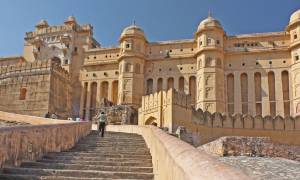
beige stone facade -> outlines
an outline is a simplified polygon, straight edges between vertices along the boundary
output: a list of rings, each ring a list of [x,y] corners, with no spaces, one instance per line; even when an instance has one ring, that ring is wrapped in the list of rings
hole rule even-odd
[[[60,63],[62,67],[68,71],[71,77],[72,97],[72,114],[88,119],[92,117],[100,106],[100,98],[107,98],[115,104],[127,104],[137,108],[141,106],[143,96],[162,90],[173,88],[183,93],[191,95],[191,105],[210,112],[216,112],[239,113],[264,116],[269,115],[273,116],[278,115],[295,115],[300,113],[300,9],[292,14],[285,30],[281,32],[247,34],[243,35],[228,36],[219,21],[210,16],[201,22],[195,31],[193,39],[164,41],[158,42],[149,42],[143,30],[134,24],[124,29],[120,36],[119,43],[116,47],[102,47],[93,37],[93,27],[89,25],[79,25],[74,17],[67,18],[63,25],[49,26],[47,22],[43,20],[37,24],[35,31],[26,33],[23,58],[29,62],[42,61],[53,59]]]

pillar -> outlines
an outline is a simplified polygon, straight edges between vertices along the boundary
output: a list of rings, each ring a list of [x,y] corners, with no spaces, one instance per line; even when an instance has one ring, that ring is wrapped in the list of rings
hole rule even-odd
[[[112,87],[113,85],[112,84],[113,82],[112,81],[108,81],[108,100],[112,102],[113,98],[113,96],[112,89],[113,91]]]
[[[101,99],[101,81],[97,81],[97,92],[96,99],[97,103],[96,107],[99,108],[100,108],[101,101],[100,103]]]
[[[84,102],[85,96],[84,98],[85,92],[84,94],[85,90],[84,82],[82,82],[81,85],[81,90],[80,105],[80,114],[79,112],[80,117],[83,117],[84,106]]]
[[[269,95],[268,78],[268,72],[262,72],[261,76],[261,80],[262,96],[262,116],[270,115],[270,110]]]
[[[87,91],[86,109],[85,118],[86,121],[90,120],[90,112],[91,98],[91,84],[92,83],[88,82]]]
[[[276,115],[280,115],[284,117],[284,108],[283,95],[282,80],[282,76],[281,71],[274,71],[275,79],[275,92],[276,108]]]
[[[234,113],[242,113],[242,109],[241,96],[241,90],[240,75],[241,75],[240,72],[234,72],[234,87],[235,91],[234,96]]]
[[[255,91],[255,87],[254,72],[252,71],[247,73],[248,77],[248,112],[250,115],[254,115],[256,112],[256,106]]]

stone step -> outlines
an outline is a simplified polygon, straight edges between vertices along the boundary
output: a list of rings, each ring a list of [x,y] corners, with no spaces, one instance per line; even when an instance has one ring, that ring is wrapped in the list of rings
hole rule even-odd
[[[137,144],[133,145],[123,144],[125,145],[108,144],[91,145],[86,145],[80,144],[79,145],[71,149],[80,148],[86,148],[90,147],[93,148],[97,147],[102,148],[112,148],[127,149],[139,149],[141,148],[148,149],[145,145],[141,145]]]
[[[145,142],[141,140],[130,141],[126,141],[110,140],[99,140],[95,139],[93,140],[83,141],[79,141],[78,144],[111,144],[118,145],[127,144],[131,145],[135,144],[146,145],[146,143]]]
[[[87,178],[92,178],[96,177],[107,178],[117,178],[138,179],[150,179],[154,177],[152,173],[126,172],[121,172],[105,171],[85,170],[71,170],[51,169],[46,169],[26,168],[3,168],[3,170],[4,174],[25,175],[29,175],[50,176],[60,176],[75,177],[80,178],[78,177]]]
[[[56,160],[48,159],[39,159],[41,160],[37,160],[37,162],[52,163],[63,163],[74,164],[91,165],[96,165],[113,166],[135,166],[152,167],[152,161],[150,160],[137,160],[119,161],[97,161],[93,160],[89,161],[77,160],[66,160],[54,159]]]
[[[61,157],[57,159],[66,160],[73,160],[90,161],[109,161],[118,162],[116,161],[123,162],[144,162],[144,161],[148,162],[152,162],[151,159],[151,158],[146,159],[140,158],[127,158],[111,157],[77,157],[68,156],[64,157]],[[53,158],[49,157],[47,158],[42,158],[45,159],[50,159],[54,160],[58,158]]]
[[[87,159],[91,160],[95,159],[95,160],[111,158],[128,159],[151,159],[151,156],[149,155],[136,155],[130,154],[132,155],[114,154],[100,155],[100,154],[96,156],[92,155],[77,155],[59,154],[53,155],[47,154],[49,155],[46,155],[42,158],[51,159],[83,159],[81,160]]]
[[[80,178],[80,177],[66,177],[66,176],[34,176],[34,175],[12,175],[12,174],[0,174],[0,180],[112,180],[112,178],[86,178],[85,176],[84,178]],[[152,180],[152,178],[149,179],[130,179],[130,180]],[[124,179],[123,177],[122,180],[129,180],[129,179]],[[114,179],[114,180],[121,180],[121,179]]]
[[[67,152],[94,152],[100,154],[98,153],[102,153],[106,152],[112,154],[150,154],[149,151],[150,150],[141,150],[137,149],[133,150],[134,149],[130,150],[132,149],[125,150],[121,150],[107,149],[99,147],[91,148],[85,148],[81,147],[83,148],[75,148],[68,151],[64,151]]]
[[[151,155],[149,151],[138,151],[134,152],[116,151],[106,151],[100,150],[102,151],[87,151],[83,152],[73,151],[68,152],[54,153],[48,153],[48,155],[58,155],[58,154],[62,155],[66,155],[87,156],[93,156],[95,157],[101,155],[113,155],[117,154],[126,155]]]
[[[74,164],[62,163],[51,163],[33,162],[23,162],[21,165],[21,167],[29,168],[46,169],[55,169],[82,170],[88,170],[105,171],[109,171],[128,172],[135,172],[152,173],[153,171],[152,167],[148,167],[122,166],[113,166],[93,165]]]

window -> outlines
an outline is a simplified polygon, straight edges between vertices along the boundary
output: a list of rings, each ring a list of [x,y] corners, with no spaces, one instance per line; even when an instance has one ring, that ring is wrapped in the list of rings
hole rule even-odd
[[[207,45],[210,45],[212,41],[211,38],[208,38],[207,41]]]
[[[296,55],[295,58],[296,61],[300,60],[299,59],[299,55]]]
[[[138,75],[140,72],[140,64],[136,64],[135,71]]]
[[[125,66],[125,72],[130,72],[131,70],[131,64],[130,63],[126,63]]]
[[[74,47],[74,52],[77,52],[78,50],[78,48],[76,47]]]
[[[218,44],[220,44],[220,41],[218,40],[215,42]]]
[[[27,89],[25,88],[21,88],[20,91],[19,100],[25,100],[26,99]]]
[[[128,48],[130,48],[130,44],[128,43],[126,43],[125,47]]]
[[[211,57],[207,57],[205,61],[205,67],[208,67],[212,65],[212,58]]]
[[[294,39],[297,39],[297,34],[294,34]]]
[[[69,48],[69,44],[66,44],[66,47]]]
[[[64,62],[64,64],[68,64],[68,59],[65,59]]]
[[[38,47],[38,52],[40,52],[40,47]]]

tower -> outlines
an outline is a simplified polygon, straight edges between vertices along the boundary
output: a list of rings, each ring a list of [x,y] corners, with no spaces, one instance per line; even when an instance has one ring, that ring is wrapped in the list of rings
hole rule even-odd
[[[290,98],[291,100],[291,107],[292,105],[291,111],[291,115],[299,115],[300,113],[300,10],[298,10],[291,15],[289,23],[286,29],[287,33],[291,34],[290,35],[290,48],[289,46],[291,53],[291,67],[290,74],[291,76],[290,81],[291,79],[292,94]]]
[[[120,73],[119,78],[120,85],[119,86],[118,104],[126,104],[133,105],[133,107],[139,107],[141,103],[141,98],[144,93],[144,75],[145,55],[147,43],[147,40],[144,33],[142,29],[134,24],[124,29],[121,35],[120,39],[121,55],[119,59],[119,69]]]
[[[224,67],[223,63],[224,57],[224,49],[223,51],[224,37],[225,33],[218,20],[212,18],[209,13],[209,16],[199,24],[197,31],[195,34],[195,40],[197,43],[197,50],[196,54],[197,62],[197,97],[196,108],[200,108],[207,111],[212,112],[225,112],[224,83]]]

